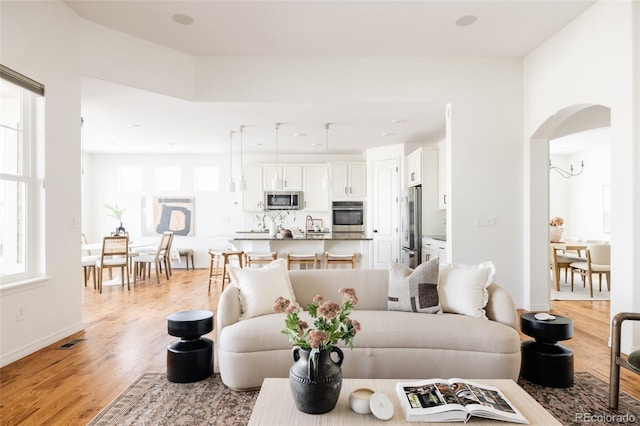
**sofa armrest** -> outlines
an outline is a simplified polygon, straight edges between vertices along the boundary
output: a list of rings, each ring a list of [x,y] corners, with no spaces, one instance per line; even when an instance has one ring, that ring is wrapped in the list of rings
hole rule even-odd
[[[485,309],[487,317],[491,320],[505,324],[513,328],[517,331],[518,329],[518,317],[516,308],[511,297],[508,292],[501,287],[494,283],[493,283],[488,287],[489,297],[489,301]]]
[[[219,336],[224,327],[238,322],[241,314],[241,309],[239,297],[239,289],[236,287],[231,285],[226,287],[220,296],[216,315],[217,329],[216,333]]]

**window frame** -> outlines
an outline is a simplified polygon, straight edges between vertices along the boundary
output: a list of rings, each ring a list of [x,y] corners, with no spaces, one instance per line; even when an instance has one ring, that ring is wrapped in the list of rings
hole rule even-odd
[[[22,243],[24,247],[23,254],[24,270],[0,276],[0,289],[4,290],[18,286],[36,284],[45,278],[45,255],[44,220],[45,216],[44,189],[44,138],[45,108],[44,85],[39,83],[0,64],[0,78],[3,82],[17,86],[20,90],[20,122],[14,130],[17,134],[18,142],[16,163],[18,169],[15,173],[0,171],[0,182],[18,182],[24,184],[24,203],[21,215],[8,225],[17,227],[17,221],[24,221]]]

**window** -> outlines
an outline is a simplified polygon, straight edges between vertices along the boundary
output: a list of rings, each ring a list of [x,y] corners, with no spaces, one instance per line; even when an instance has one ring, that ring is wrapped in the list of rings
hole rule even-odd
[[[43,167],[40,159],[44,126],[44,86],[12,70],[0,65],[0,252],[0,276],[2,285],[36,277],[43,272],[44,259],[36,254],[41,253],[41,225],[44,215],[42,198]]]

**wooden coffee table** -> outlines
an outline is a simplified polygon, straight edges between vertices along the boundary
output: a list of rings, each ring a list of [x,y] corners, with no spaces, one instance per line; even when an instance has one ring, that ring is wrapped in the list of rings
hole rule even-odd
[[[268,378],[264,380],[248,425],[351,425],[371,425],[374,421],[384,425],[415,424],[433,425],[439,424],[452,426],[452,422],[442,423],[419,423],[406,421],[394,389],[395,384],[400,380],[376,379],[344,379],[340,396],[335,408],[327,414],[313,415],[303,413],[297,410],[291,396],[288,378]],[[512,380],[472,380],[479,383],[498,387],[505,395],[522,413],[531,425],[562,425],[557,420]],[[369,388],[377,392],[383,392],[390,398],[394,406],[394,415],[387,423],[375,418],[372,414],[362,415],[354,412],[350,409],[348,398],[350,393],[355,389],[364,387]],[[501,425],[514,424],[498,421],[494,421],[477,418],[472,418],[469,423],[480,425]]]

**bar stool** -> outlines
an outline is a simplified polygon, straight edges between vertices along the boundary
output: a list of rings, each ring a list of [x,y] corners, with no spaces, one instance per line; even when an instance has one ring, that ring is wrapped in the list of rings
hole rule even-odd
[[[191,259],[192,270],[193,269],[195,269],[194,262],[194,252],[192,249],[186,248],[178,248],[179,256],[180,258],[185,257],[186,265],[186,269],[188,272],[189,268],[189,259]]]
[[[277,256],[276,252],[265,253],[253,252],[245,252],[244,257],[245,267],[250,267],[254,264],[269,264],[271,261],[276,260]]]
[[[242,268],[243,262],[242,260],[244,253],[243,251],[237,251],[221,250],[209,249],[210,260],[209,271],[208,292],[210,292],[212,282],[221,284],[221,293],[224,289],[225,282],[230,282],[230,278],[227,270],[227,266],[235,255],[236,256],[238,266]]]
[[[325,252],[324,255],[325,264],[325,268],[329,269],[329,265],[351,264],[352,269],[356,269],[357,265],[356,258],[357,258],[356,253],[335,253]]]
[[[317,253],[287,253],[287,269],[291,269],[291,264],[306,265],[312,265],[312,269],[317,269]]]

